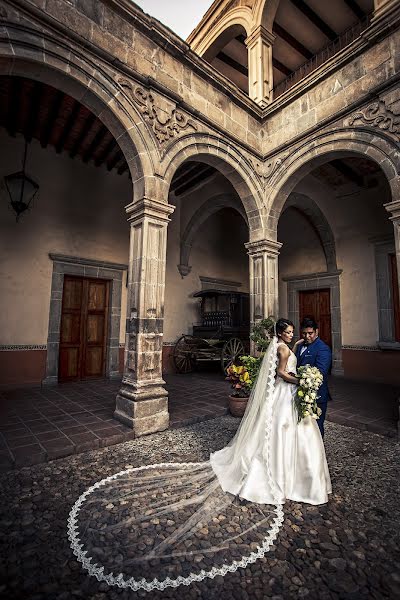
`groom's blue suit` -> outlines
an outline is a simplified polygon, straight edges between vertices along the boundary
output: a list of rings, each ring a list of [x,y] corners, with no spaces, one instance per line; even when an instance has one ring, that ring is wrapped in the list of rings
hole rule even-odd
[[[317,403],[323,412],[317,422],[323,437],[324,433],[324,423],[327,407],[327,403],[330,398],[327,382],[327,377],[331,368],[332,358],[331,350],[328,345],[323,342],[318,336],[314,342],[306,346],[306,348],[302,354],[300,350],[304,347],[304,343],[298,345],[296,350],[297,366],[303,366],[307,364],[317,367],[323,375],[323,382],[318,392],[319,397]]]

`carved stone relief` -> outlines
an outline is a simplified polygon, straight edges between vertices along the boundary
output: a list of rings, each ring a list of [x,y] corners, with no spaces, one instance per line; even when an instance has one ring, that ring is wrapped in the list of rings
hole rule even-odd
[[[139,85],[132,84],[130,81],[124,78],[118,78],[117,82],[124,91],[137,107],[143,116],[145,120],[150,126],[160,146],[169,140],[177,136],[183,131],[190,129],[197,131],[199,126],[189,117],[175,107],[161,107],[157,102],[154,94],[150,91]]]
[[[349,125],[353,126],[356,122],[360,122],[370,126],[378,128],[386,132],[397,141],[400,141],[400,116],[394,114],[391,110],[387,108],[384,100],[380,100],[372,103],[365,108],[353,114],[349,120]]]

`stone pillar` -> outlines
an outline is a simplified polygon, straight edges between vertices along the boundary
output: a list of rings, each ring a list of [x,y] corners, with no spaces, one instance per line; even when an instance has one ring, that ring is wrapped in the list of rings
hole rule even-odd
[[[384,205],[386,209],[390,214],[390,219],[393,223],[394,228],[395,248],[396,253],[397,273],[398,277],[399,293],[400,291],[400,201],[394,201]]]
[[[168,428],[169,420],[167,392],[162,377],[162,354],[167,228],[169,216],[174,210],[173,206],[145,198],[130,205],[127,209],[130,225],[130,245],[128,283],[128,299],[126,329],[125,364],[121,388],[116,398],[115,418],[130,426],[138,436]]]
[[[245,244],[248,250],[250,263],[249,267],[250,275],[250,316],[251,326],[262,319],[271,315],[278,318],[278,260],[279,250],[283,244],[269,240],[256,241]]]
[[[261,25],[246,39],[246,45],[248,49],[248,67],[249,89],[249,96],[263,108],[267,106],[273,99],[273,76],[272,53],[272,48],[275,37],[270,33]]]

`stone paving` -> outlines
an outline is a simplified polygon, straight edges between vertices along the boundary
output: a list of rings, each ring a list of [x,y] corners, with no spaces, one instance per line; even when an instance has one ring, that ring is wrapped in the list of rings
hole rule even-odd
[[[120,383],[116,381],[102,380],[93,380],[84,382],[63,384],[48,388],[42,387],[5,391],[0,394],[0,470],[4,471],[10,468],[31,465],[96,448],[108,446],[132,439],[134,434],[128,427],[113,419],[115,399]],[[398,398],[400,391],[393,387],[377,384],[357,382],[331,377],[330,386],[333,400],[329,405],[327,420],[391,436],[397,436]],[[220,416],[228,412],[229,385],[218,372],[199,372],[187,375],[169,375],[165,377],[169,394],[170,424],[173,428]]]
[[[109,586],[87,575],[73,557],[66,534],[66,520],[71,507],[81,493],[96,481],[129,467],[168,461],[202,461],[207,459],[210,452],[223,447],[234,434],[239,421],[229,415],[152,435],[131,441],[4,473],[0,478],[1,504],[0,508],[1,546],[1,570],[0,597],[9,600],[66,600],[80,598],[87,600],[125,600],[137,598],[185,600],[265,600],[289,600],[303,598],[314,600],[374,600],[400,598],[400,536],[399,532],[400,506],[398,501],[400,474],[398,455],[400,446],[397,439],[382,436],[333,423],[327,423],[325,442],[334,491],[328,504],[316,507],[292,502],[285,504],[285,521],[271,552],[263,559],[245,569],[186,587],[158,592],[132,592]]]

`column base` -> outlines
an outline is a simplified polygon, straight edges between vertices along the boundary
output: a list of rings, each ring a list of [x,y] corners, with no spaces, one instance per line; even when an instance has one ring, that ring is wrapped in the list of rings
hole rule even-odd
[[[47,376],[46,378],[42,380],[41,385],[46,387],[58,385],[59,381],[58,380],[58,376]]]
[[[136,437],[160,431],[166,430],[169,426],[168,399],[168,393],[163,387],[157,386],[140,390],[123,386],[116,397],[116,406],[113,417],[133,429]]]

